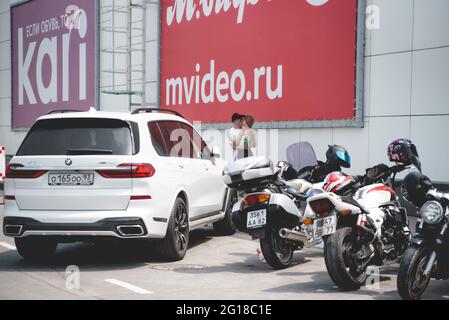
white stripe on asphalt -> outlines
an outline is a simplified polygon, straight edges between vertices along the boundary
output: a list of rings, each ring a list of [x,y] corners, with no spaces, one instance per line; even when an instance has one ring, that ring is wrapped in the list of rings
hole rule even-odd
[[[112,284],[125,288],[138,294],[146,295],[151,294],[153,294],[153,292],[149,291],[144,289],[125,282],[115,279],[106,279],[105,281]]]
[[[9,250],[16,250],[16,247],[13,245],[9,244],[5,242],[0,242],[0,246],[1,246]]]

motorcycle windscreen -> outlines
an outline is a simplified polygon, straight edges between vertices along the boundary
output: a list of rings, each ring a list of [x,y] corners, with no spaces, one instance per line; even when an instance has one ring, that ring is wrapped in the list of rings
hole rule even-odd
[[[315,152],[312,146],[309,142],[299,142],[292,145],[288,147],[287,152],[287,160],[294,169],[298,172],[302,169],[306,167],[312,166],[316,166],[318,164]]]

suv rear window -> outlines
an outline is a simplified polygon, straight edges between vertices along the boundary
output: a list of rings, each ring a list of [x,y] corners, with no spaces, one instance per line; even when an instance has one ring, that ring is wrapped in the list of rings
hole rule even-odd
[[[38,121],[31,129],[16,155],[21,156],[58,155],[96,155],[100,154],[109,155],[131,155],[133,152],[133,147],[130,126],[127,122],[114,119],[73,118],[69,119],[55,119]]]

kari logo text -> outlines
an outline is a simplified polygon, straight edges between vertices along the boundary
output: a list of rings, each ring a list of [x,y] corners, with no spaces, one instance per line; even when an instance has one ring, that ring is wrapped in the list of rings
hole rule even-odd
[[[17,58],[18,73],[17,77],[18,97],[18,105],[24,105],[27,101],[32,105],[41,103],[45,104],[69,101],[71,93],[69,91],[71,79],[79,80],[77,96],[78,100],[86,100],[86,78],[87,73],[86,66],[87,45],[83,40],[87,33],[87,15],[85,11],[76,7],[68,7],[67,12],[58,17],[54,17],[18,28],[17,35]],[[71,54],[75,50],[79,51],[79,68],[75,69],[69,66],[73,65]],[[68,29],[66,33],[60,33],[64,28]],[[57,70],[60,63],[62,70]],[[76,29],[76,34],[71,32]],[[58,62],[60,58],[62,63]],[[35,70],[31,70],[34,66]]]

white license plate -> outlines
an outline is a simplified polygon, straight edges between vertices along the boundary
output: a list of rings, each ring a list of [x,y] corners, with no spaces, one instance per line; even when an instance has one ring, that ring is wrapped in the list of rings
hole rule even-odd
[[[94,183],[94,173],[80,173],[66,174],[54,173],[50,173],[48,177],[48,184],[51,186],[72,186],[93,185]]]
[[[336,232],[337,224],[337,216],[332,216],[321,219],[318,219],[314,220],[313,229],[313,234],[315,238],[330,235]]]
[[[249,229],[253,229],[267,225],[266,224],[267,209],[262,209],[262,210],[252,211],[253,212],[248,212],[247,219],[247,228]]]

